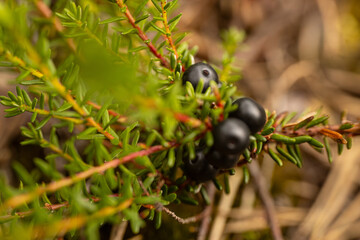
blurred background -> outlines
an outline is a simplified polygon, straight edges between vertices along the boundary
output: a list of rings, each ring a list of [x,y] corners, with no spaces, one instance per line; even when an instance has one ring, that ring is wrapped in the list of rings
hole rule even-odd
[[[345,110],[350,120],[359,121],[360,109],[360,0],[306,0],[302,1],[292,0],[194,0],[192,1],[179,1],[181,6],[179,10],[183,13],[181,28],[189,33],[187,40],[192,46],[196,44],[199,48],[198,58],[207,60],[212,63],[221,65],[221,32],[233,26],[246,32],[245,44],[237,53],[236,65],[242,68],[243,78],[237,83],[244,95],[251,96],[265,106],[270,112],[274,110],[278,113],[284,111],[311,112],[321,108],[324,114],[330,114],[330,124],[338,124],[341,112]],[[274,166],[273,161],[265,158],[260,165],[276,207],[277,214],[285,239],[360,239],[360,217],[359,170],[360,154],[359,141],[354,140],[353,148],[338,157],[335,143],[332,153],[335,157],[333,165],[328,163],[325,152],[321,154],[309,148],[303,148],[304,165],[302,170],[288,164],[281,168]],[[219,196],[219,202],[214,208],[213,220],[208,238],[212,240],[221,239],[270,239],[262,205],[259,201],[252,183],[244,186],[242,175],[231,178],[232,194]]]
[[[180,31],[190,32],[186,39],[190,45],[199,47],[198,60],[205,60],[220,67],[223,50],[221,46],[221,32],[231,27],[243,30],[246,35],[244,43],[237,53],[236,65],[242,69],[242,77],[238,85],[243,94],[254,98],[269,110],[279,113],[283,111],[312,112],[322,108],[323,113],[330,115],[330,124],[339,124],[341,111],[347,110],[349,120],[359,121],[360,109],[360,0],[271,0],[180,0],[178,12],[184,13],[180,22]],[[337,156],[336,143],[333,149],[334,162],[329,164],[325,153],[319,153],[310,148],[303,147],[304,166],[301,170],[288,163],[282,168],[277,167],[271,159],[264,158],[260,163],[261,170],[276,207],[276,211],[285,239],[327,239],[360,239],[360,199],[359,184],[360,140],[354,139],[353,148]],[[159,234],[150,226],[143,230],[139,236],[133,236],[127,229],[124,239],[168,239],[170,233],[172,239],[272,239],[261,202],[258,198],[251,178],[249,184],[244,184],[240,168],[236,175],[231,178],[231,193],[227,195],[220,193],[216,195],[207,237],[203,238],[199,234],[201,223],[183,225],[164,215],[165,221]],[[11,176],[10,165],[12,159],[31,165],[31,159],[35,156],[45,156],[43,150],[36,147],[19,147],[19,128],[31,117],[25,114],[9,119],[4,118],[3,106],[0,106],[0,170]],[[9,73],[0,72],[0,91],[1,95],[15,88],[6,84],[7,80],[13,78]],[[182,210],[175,206],[171,208],[182,217],[188,217],[200,212],[201,208],[191,207]]]

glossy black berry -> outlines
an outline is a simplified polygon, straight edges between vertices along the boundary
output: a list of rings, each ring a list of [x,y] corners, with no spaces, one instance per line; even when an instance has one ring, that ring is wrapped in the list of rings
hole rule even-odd
[[[252,134],[256,133],[262,129],[265,124],[266,120],[266,114],[264,108],[259,104],[257,102],[250,98],[245,97],[243,98],[239,98],[232,103],[238,105],[238,107],[235,111],[230,113],[229,116],[231,118],[236,118],[245,122],[248,126]]]
[[[204,86],[202,92],[205,92],[210,85],[210,81],[212,80],[219,84],[219,80],[218,76],[216,72],[210,65],[205,63],[200,62],[190,66],[184,73],[182,79],[184,85],[187,81],[191,83],[195,90],[201,78],[204,82]]]
[[[228,118],[220,123],[214,127],[213,131],[214,145],[213,144],[214,149],[223,154],[239,154],[243,152],[249,145],[250,141],[249,136],[250,138],[250,131],[247,125],[242,121],[238,119],[234,118]]]
[[[240,156],[239,154],[226,154],[220,153],[220,152],[215,150],[211,150],[211,151],[207,153],[205,157],[209,162],[212,165],[216,168],[221,169],[228,169],[234,167],[238,161]]]
[[[216,177],[218,170],[211,165],[207,160],[205,157],[204,153],[202,151],[198,151],[197,153],[196,151],[196,158],[192,160],[187,159],[184,161],[184,165],[183,169],[186,176],[193,180],[197,181],[198,182],[204,182],[212,179]]]

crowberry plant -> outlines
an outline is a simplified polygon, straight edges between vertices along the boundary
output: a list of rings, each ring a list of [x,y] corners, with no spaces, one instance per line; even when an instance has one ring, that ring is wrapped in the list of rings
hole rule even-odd
[[[177,31],[177,24],[183,15],[172,15],[178,0],[124,1],[51,1],[20,1],[11,0],[0,3],[0,64],[2,69],[16,73],[16,91],[0,97],[0,103],[6,107],[5,117],[13,117],[26,112],[31,113],[31,120],[20,129],[24,138],[21,145],[37,145],[48,150],[48,156],[32,160],[36,168],[28,169],[17,161],[12,165],[17,177],[17,185],[10,185],[4,176],[0,181],[0,239],[99,238],[99,228],[105,223],[117,224],[128,220],[133,233],[138,233],[148,220],[154,222],[156,228],[161,228],[162,213],[167,213],[181,223],[197,222],[203,215],[184,220],[168,209],[173,204],[190,204],[204,206],[209,203],[208,193],[202,184],[211,179],[219,190],[229,185],[227,178],[241,167],[245,167],[258,157],[267,154],[280,166],[289,161],[299,167],[303,165],[299,145],[308,144],[317,150],[325,148],[331,162],[328,139],[334,140],[341,150],[345,145],[350,149],[352,137],[360,134],[358,125],[343,118],[340,125],[329,125],[327,116],[319,114],[296,119],[293,113],[266,113],[261,106],[249,98],[233,99],[240,95],[233,81],[240,77],[233,70],[234,55],[241,39],[239,31],[231,30],[224,34],[224,59],[218,67],[220,77],[210,65],[202,63],[195,64],[196,48],[192,48],[183,40],[186,34]],[[60,138],[60,131],[66,131],[68,137]],[[223,184],[218,181],[219,176],[225,176]]]

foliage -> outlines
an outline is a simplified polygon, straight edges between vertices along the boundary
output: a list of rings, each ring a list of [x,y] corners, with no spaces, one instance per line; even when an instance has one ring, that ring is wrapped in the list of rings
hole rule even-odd
[[[234,67],[235,53],[244,37],[243,33],[233,29],[223,34],[224,54],[219,71],[223,85],[219,88],[214,84],[203,94],[201,83],[195,90],[191,85],[181,86],[181,73],[194,62],[197,48],[190,49],[187,43],[182,41],[186,34],[177,32],[176,24],[181,20],[181,14],[170,17],[177,4],[177,0],[127,1],[56,1],[49,7],[45,1],[0,1],[0,65],[9,71],[19,73],[14,81],[17,85],[16,92],[0,97],[1,104],[7,107],[5,117],[13,117],[25,112],[32,113],[31,121],[21,129],[25,138],[23,145],[39,145],[52,151],[45,159],[33,159],[37,169],[29,170],[16,161],[13,167],[19,178],[19,187],[9,186],[4,178],[0,181],[1,223],[0,235],[2,239],[24,239],[63,236],[78,238],[83,235],[90,239],[98,238],[98,229],[104,222],[117,223],[125,219],[130,222],[132,231],[136,233],[143,227],[145,218],[153,220],[156,228],[160,228],[162,211],[172,214],[165,206],[171,203],[182,204],[207,205],[209,200],[205,188],[183,175],[181,168],[184,158],[194,158],[196,148],[203,147],[208,150],[213,144],[211,127],[226,118],[233,108],[231,103],[235,95],[239,95],[233,82],[239,78],[239,71]],[[328,117],[318,112],[293,119],[297,113],[269,113],[267,123],[261,132],[251,137],[251,145],[242,155],[238,163],[248,175],[246,164],[267,153],[281,167],[285,159],[299,167],[303,165],[299,145],[307,142],[316,150],[325,149],[331,163],[332,159],[328,138],[338,143],[340,155],[344,145],[351,148],[351,138],[359,133],[359,123],[348,122],[343,116],[340,125],[327,125]],[[223,184],[228,192],[228,176],[233,174],[234,168],[220,174],[225,175]],[[71,134],[68,139],[59,139],[58,133],[65,130]],[[77,142],[86,143],[86,148],[80,151],[76,146]],[[222,183],[214,179],[216,187],[222,190]],[[67,160],[62,167],[60,159]],[[322,141],[313,138],[320,136]],[[183,223],[189,222],[178,218]]]

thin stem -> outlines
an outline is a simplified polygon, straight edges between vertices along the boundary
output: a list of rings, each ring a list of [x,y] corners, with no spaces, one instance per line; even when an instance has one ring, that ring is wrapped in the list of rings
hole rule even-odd
[[[197,222],[205,216],[205,211],[202,212],[197,215],[187,218],[183,218],[179,217],[173,212],[167,208],[166,207],[162,207],[162,210],[168,214],[168,215],[172,217],[177,221],[182,224],[187,224]]]
[[[110,110],[107,110],[109,114],[110,115],[116,117],[118,122],[121,123],[123,123],[127,121],[127,117],[120,114],[113,110],[109,109]],[[87,104],[93,107],[98,110],[99,110],[103,107],[91,101],[87,101]]]
[[[105,131],[101,125],[95,121],[92,117],[88,117],[87,119],[86,117],[86,120],[89,124],[97,129],[97,131],[104,135],[105,137],[111,141],[115,139],[116,138],[109,133],[110,132]],[[124,145],[120,142],[117,144],[121,147]]]
[[[161,210],[167,213],[168,215],[172,217],[177,221],[182,224],[187,224],[199,221],[199,220],[205,216],[205,212],[206,210],[199,214],[195,216],[191,217],[185,219],[178,216],[173,212],[161,204],[159,203],[158,203],[154,206],[150,206]],[[150,194],[144,186],[142,181],[139,179],[138,181],[145,194],[148,196],[150,196]]]
[[[198,240],[205,240],[208,233],[211,221],[211,215],[214,204],[215,192],[215,188],[214,184],[209,184],[208,187],[208,193],[210,201],[210,205],[209,205],[205,208],[204,213],[203,219],[199,228],[197,239]]]
[[[5,54],[6,59],[12,63],[16,65],[24,70],[28,71],[35,77],[41,79],[44,77],[44,74],[37,70],[27,65],[26,64],[24,61],[16,56],[12,55],[9,51],[6,51]]]
[[[75,123],[76,124],[83,124],[84,122],[84,120],[70,117],[67,117],[56,115],[56,113],[52,113],[49,111],[43,109],[35,108],[33,109],[31,106],[25,105],[24,104],[19,107],[22,109],[23,109],[28,112],[36,113],[40,115],[48,116],[52,116],[54,118],[66,121]]]
[[[42,139],[39,141],[40,145],[45,146],[50,149],[54,152],[58,154],[62,157],[70,162],[74,161],[73,157],[72,157],[68,154],[66,153],[61,149],[55,145],[44,139]]]
[[[248,165],[249,169],[255,185],[258,191],[259,195],[260,198],[264,206],[265,211],[267,220],[273,236],[274,240],[283,240],[283,236],[282,235],[280,226],[277,217],[274,203],[267,189],[266,185],[266,181],[260,170],[258,163],[255,161]]]
[[[80,215],[64,219],[46,226],[41,226],[34,228],[33,232],[32,234],[34,238],[38,239],[42,239],[47,236],[51,236],[55,235],[62,236],[68,232],[68,231],[78,229],[85,225],[89,222],[107,217],[115,214],[122,211],[127,208],[133,203],[133,199],[128,199],[115,206],[108,206],[103,208],[96,212],[91,215]]]
[[[124,13],[132,27],[137,30],[137,33],[138,35],[147,46],[154,56],[158,58],[163,66],[167,68],[171,69],[169,62],[160,54],[147,36],[142,30],[135,22],[135,20],[131,13],[130,12],[126,4],[124,4],[123,0],[116,0],[117,5],[122,9],[124,9]]]
[[[0,222],[6,222],[12,220],[16,218],[24,218],[33,214],[35,210],[31,209],[32,210],[21,212],[17,212],[11,215],[8,215],[0,216]],[[66,202],[56,204],[52,204],[46,203],[45,204],[42,208],[46,210],[51,211],[57,210],[64,207],[68,207],[70,206],[68,201],[64,201]],[[92,198],[88,199],[95,203],[100,201],[102,199],[95,197],[90,197]],[[119,197],[119,194],[111,194],[113,195],[108,195],[108,197]]]
[[[166,0],[161,0],[162,13],[163,21],[164,26],[166,34],[165,36],[168,41],[168,42],[172,49],[177,59],[178,59],[178,55],[177,50],[174,44],[171,33],[168,23],[167,16],[167,11],[165,10]]]

